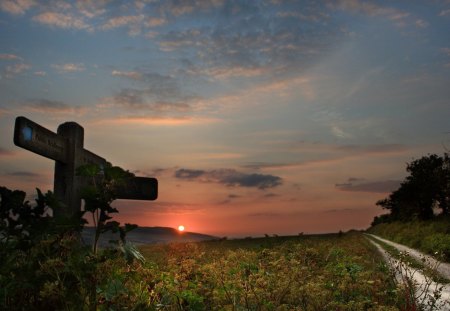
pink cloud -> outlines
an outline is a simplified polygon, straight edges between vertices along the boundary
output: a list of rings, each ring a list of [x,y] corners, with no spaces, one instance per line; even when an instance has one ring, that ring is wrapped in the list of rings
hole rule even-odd
[[[33,17],[33,20],[39,23],[49,26],[57,27],[65,29],[80,29],[93,30],[89,25],[85,23],[83,19],[70,15],[61,13],[51,12],[45,12],[40,14]]]
[[[109,30],[109,29],[113,29],[119,27],[126,26],[132,24],[136,24],[142,22],[144,18],[144,15],[140,15],[134,16],[135,15],[131,15],[127,16],[121,16],[110,18],[102,27],[102,29]]]
[[[0,54],[0,60],[21,60],[22,58],[16,55],[12,54]]]
[[[32,0],[4,0],[0,2],[0,9],[11,14],[17,15],[21,15],[25,13],[31,7],[36,4],[36,2]]]

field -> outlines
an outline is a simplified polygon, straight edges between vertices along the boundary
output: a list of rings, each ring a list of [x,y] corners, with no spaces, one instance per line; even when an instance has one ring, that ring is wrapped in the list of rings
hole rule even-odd
[[[392,281],[390,274],[376,250],[360,232],[337,235],[251,238],[240,240],[227,240],[193,243],[144,246],[141,250],[147,260],[141,271],[142,280],[148,287],[151,303],[154,308],[173,310],[396,310],[402,308],[401,293]]]

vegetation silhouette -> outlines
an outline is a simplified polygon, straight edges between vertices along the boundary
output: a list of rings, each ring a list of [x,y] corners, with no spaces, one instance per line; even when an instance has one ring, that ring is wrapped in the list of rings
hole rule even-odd
[[[450,213],[450,158],[447,152],[442,156],[432,154],[413,161],[406,166],[406,170],[409,174],[401,184],[399,188],[391,193],[387,198],[378,201],[376,204],[389,211],[389,213],[374,218],[372,225],[395,221],[428,220],[435,218],[433,208],[439,209],[442,217],[448,217]]]

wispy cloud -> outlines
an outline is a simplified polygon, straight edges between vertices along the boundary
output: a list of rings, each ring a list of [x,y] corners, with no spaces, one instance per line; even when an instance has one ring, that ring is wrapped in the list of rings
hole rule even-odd
[[[144,15],[132,16],[134,15],[130,15],[126,16],[111,17],[108,21],[101,27],[106,30],[115,28],[125,26],[132,24],[138,24],[142,21],[144,20]]]
[[[369,145],[339,145],[334,147],[336,150],[341,151],[362,154],[385,154],[398,153],[402,153],[409,150],[408,146],[401,144],[373,144]]]
[[[128,27],[128,35],[135,36],[141,33],[142,28],[144,23],[145,17],[142,13],[139,15],[135,15],[119,16],[110,18],[107,22],[103,24],[101,28],[104,30],[108,30],[117,28],[122,27]]]
[[[80,0],[76,1],[76,6],[80,13],[90,19],[101,15],[106,13],[109,0]]]
[[[34,99],[29,101],[25,103],[25,107],[30,110],[37,113],[68,114],[83,114],[87,109],[83,107],[77,106],[71,106],[60,101],[56,101],[45,99]]]
[[[283,216],[282,215],[281,213],[271,212],[255,212],[257,213],[252,213],[245,215],[249,217],[266,218],[270,218]]]
[[[291,151],[295,151],[304,156],[311,155],[304,160],[289,162],[275,162],[271,163],[267,162],[256,162],[247,164],[243,166],[244,168],[257,170],[264,169],[287,169],[310,166],[325,165],[336,165],[336,163],[355,158],[363,158],[377,156],[384,156],[402,154],[411,150],[407,145],[397,144],[347,145],[332,145],[316,143],[308,143],[302,142],[297,146],[293,146]]]
[[[190,0],[186,0],[181,2],[168,1],[164,1],[161,6],[160,9],[167,14],[173,15],[175,17],[196,12],[205,12],[211,9],[216,8],[222,7],[226,1],[224,0],[208,0],[200,1]],[[236,3],[236,8],[240,7]]]
[[[218,183],[233,187],[254,187],[260,189],[273,188],[282,185],[282,180],[280,177],[272,175],[242,173],[233,169],[222,169],[206,171],[204,170],[182,169],[178,169],[174,176],[178,179],[211,183]]]
[[[33,172],[25,171],[17,171],[8,173],[6,174],[9,176],[24,178],[37,178],[41,177],[41,175]]]
[[[4,0],[0,1],[0,9],[11,14],[17,15],[21,15],[23,14],[29,9],[37,3],[33,0]]]
[[[101,109],[105,109],[113,107],[121,109],[125,111],[136,112],[136,110],[143,112],[163,112],[168,113],[185,112],[190,110],[189,104],[184,102],[174,102],[158,100],[153,100],[151,94],[148,93],[148,90],[126,89],[122,89],[120,92],[112,97],[102,99],[98,106]]]
[[[0,60],[7,60],[11,61],[16,60],[22,60],[22,58],[14,54],[0,54]]]
[[[85,67],[83,63],[77,63],[79,64],[71,63],[67,63],[65,64],[52,64],[52,67],[58,71],[60,73],[78,72],[86,70],[85,69]]]
[[[399,16],[406,17],[403,12],[398,10],[394,8],[386,7],[382,6],[370,1],[354,0],[341,0],[336,2],[337,7],[344,10],[365,14],[371,16],[375,16],[380,15],[393,17],[398,18]]]
[[[450,9],[445,9],[447,10],[442,10],[439,14],[439,16],[445,16],[450,15]]]
[[[164,25],[168,22],[167,19],[166,19],[162,17],[150,17],[146,20],[145,25],[148,27],[156,27]]]
[[[143,79],[143,75],[139,72],[133,71],[129,71],[127,72],[123,71],[113,70],[111,74],[114,76],[124,77],[129,79],[136,80],[141,80]]]
[[[34,21],[48,26],[66,29],[77,29],[81,30],[84,29],[89,30],[93,30],[82,18],[74,16],[69,14],[54,12],[43,12],[33,17]]]
[[[400,185],[401,181],[393,180],[380,181],[368,182],[359,182],[353,179],[349,179],[347,182],[343,183],[335,184],[336,188],[342,191],[359,192],[385,193],[391,192],[397,189]]]
[[[11,78],[26,71],[31,68],[32,68],[31,65],[23,63],[18,63],[16,64],[7,66],[5,71],[5,75],[7,78]]]
[[[416,27],[421,28],[427,28],[429,25],[429,23],[422,19],[417,19],[415,23]]]

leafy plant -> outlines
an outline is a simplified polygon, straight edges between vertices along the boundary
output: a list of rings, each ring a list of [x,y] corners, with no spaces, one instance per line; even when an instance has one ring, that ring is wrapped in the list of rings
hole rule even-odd
[[[95,234],[92,248],[95,255],[97,252],[100,235],[109,231],[113,233],[119,232],[121,247],[125,252],[129,250],[126,254],[131,259],[133,254],[142,259],[130,246],[124,246],[126,233],[137,227],[137,225],[125,224],[122,228],[117,221],[113,221],[111,214],[118,213],[117,209],[110,205],[117,198],[116,193],[120,187],[125,187],[127,183],[135,175],[109,163],[103,167],[93,164],[88,164],[77,168],[77,175],[87,177],[91,182],[82,189],[82,197],[85,203],[84,208],[84,212],[91,213],[93,223],[95,230]]]
[[[131,244],[125,242],[126,233],[135,228],[135,225],[126,224],[121,227],[119,223],[112,220],[110,215],[118,211],[110,206],[115,198],[115,192],[132,174],[121,169],[109,166],[102,170],[94,166],[79,167],[79,175],[91,177],[92,185],[84,189],[85,210],[69,218],[62,216],[50,217],[51,212],[56,210],[62,206],[50,191],[44,194],[37,188],[36,204],[32,205],[27,201],[25,192],[0,187],[0,310],[112,310],[117,305],[126,308],[131,305],[146,305],[145,287],[132,268],[139,270],[144,259],[140,252]],[[91,250],[80,242],[80,233],[86,222],[82,217],[86,212],[90,212],[96,227],[94,244]],[[98,249],[98,242],[100,235],[107,231],[118,232],[120,239],[117,243],[118,248]]]

